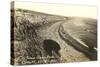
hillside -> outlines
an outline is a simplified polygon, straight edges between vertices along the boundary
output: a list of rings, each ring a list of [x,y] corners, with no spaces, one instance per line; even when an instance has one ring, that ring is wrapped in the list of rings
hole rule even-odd
[[[96,60],[97,58],[97,52],[96,50],[97,46],[96,42],[97,36],[97,23],[96,19],[87,18],[77,17],[68,17],[53,15],[51,15],[43,13],[32,11],[21,9],[16,9],[14,13],[14,17],[12,14],[11,21],[12,21],[11,26],[12,30],[12,34],[14,33],[14,35],[12,35],[12,39],[11,38],[12,46],[12,52],[14,52],[14,57],[11,58],[15,60],[14,61],[15,65],[24,64],[35,64],[56,63],[61,62],[59,63],[68,62],[80,62],[85,61]],[[49,46],[50,45],[52,44],[47,44],[48,46],[45,48],[48,48],[49,49],[45,49],[44,44],[44,40],[51,40],[51,42],[55,41],[54,42],[51,48],[51,46]],[[75,44],[81,45],[84,47],[75,47],[78,46]],[[63,31],[60,31],[61,26],[63,27]],[[64,30],[64,34],[59,34],[63,32]],[[56,42],[57,46],[54,46]],[[69,37],[65,36],[68,35]],[[65,40],[68,39],[68,41]],[[67,42],[70,41],[70,43]],[[78,43],[76,43],[77,40]],[[83,49],[86,48],[86,50]],[[91,53],[94,52],[94,54]],[[85,44],[86,46],[83,45]],[[75,45],[76,45],[76,46],[72,46]],[[59,45],[59,50],[58,48]],[[14,23],[13,21],[14,19]],[[75,42],[73,42],[74,40]],[[14,47],[14,51],[13,49]],[[79,43],[81,44],[78,44]]]

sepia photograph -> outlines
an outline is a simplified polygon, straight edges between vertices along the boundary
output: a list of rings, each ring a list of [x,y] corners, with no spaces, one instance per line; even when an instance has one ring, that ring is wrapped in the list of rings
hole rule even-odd
[[[96,6],[78,5],[63,4],[47,3],[39,3],[24,1],[14,1],[12,2],[11,3],[10,15],[11,19],[11,58],[11,65],[21,65],[40,64],[44,64],[63,63],[84,62],[91,61],[97,61],[98,57],[97,59],[97,23],[97,8]]]

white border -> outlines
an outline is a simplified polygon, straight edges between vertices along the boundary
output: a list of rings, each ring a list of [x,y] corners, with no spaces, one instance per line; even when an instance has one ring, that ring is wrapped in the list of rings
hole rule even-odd
[[[0,0],[0,67],[14,67],[10,65],[10,4],[11,0]],[[28,1],[39,2],[54,3],[58,3],[73,4],[77,4],[82,5],[80,4],[85,5],[96,5],[98,8],[98,31],[100,28],[99,24],[100,26],[100,4],[99,6],[100,0],[16,0],[19,1]],[[80,67],[80,66],[82,67],[86,67],[84,66],[91,67],[99,67],[100,60],[99,58],[99,61],[87,62],[82,62],[76,63],[78,62],[72,63],[67,63],[53,64],[48,64],[42,65],[44,64],[40,65],[28,65],[25,67],[31,67],[35,66],[40,67],[53,67],[51,66],[57,67],[55,66],[62,67],[66,67],[64,66],[69,67],[77,67],[75,66]],[[100,46],[99,46],[100,42],[98,40],[98,45],[99,47],[100,48]],[[100,34],[99,30],[98,33],[99,34]],[[100,37],[98,34],[98,38]],[[22,66],[20,67],[24,67],[26,66]],[[97,54],[100,54],[100,52],[99,53]],[[100,49],[97,50],[99,50],[100,51]],[[100,55],[99,56],[100,59]]]

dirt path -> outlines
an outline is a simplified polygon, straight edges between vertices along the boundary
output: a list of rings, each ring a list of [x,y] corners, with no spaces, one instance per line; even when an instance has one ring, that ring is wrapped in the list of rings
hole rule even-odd
[[[60,24],[64,23],[65,22],[67,21],[61,21],[57,22],[54,24],[50,26],[49,26],[43,30],[42,29],[39,35],[44,39],[51,39],[56,41],[56,43],[57,41],[59,45],[60,43],[61,51],[60,49],[61,58],[62,62],[75,62],[84,61],[88,61],[89,59],[82,53],[76,50],[76,49],[69,45],[64,41],[63,41],[59,35],[58,30],[60,26]]]

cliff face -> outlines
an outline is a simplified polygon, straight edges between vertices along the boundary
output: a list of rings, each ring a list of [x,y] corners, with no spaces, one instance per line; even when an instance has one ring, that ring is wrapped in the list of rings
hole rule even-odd
[[[70,35],[73,38],[77,38],[74,40],[78,39],[85,43],[85,44],[90,45],[95,45],[92,47],[94,51],[94,47],[96,46],[96,35],[97,33],[96,28],[97,30],[96,20],[94,19],[86,18],[82,18],[76,17],[78,18],[67,17],[52,15],[42,13],[31,11],[20,9],[16,9],[14,13],[14,16],[11,17],[12,22],[11,25],[12,30],[13,28],[11,35],[12,35],[11,38],[14,48],[12,48],[14,53],[14,57],[13,57],[15,65],[26,64],[37,64],[46,63],[69,62],[87,61],[92,60],[83,52],[85,51],[82,49],[79,50],[83,50],[83,51],[80,51],[76,49],[80,47],[78,47],[76,48],[63,40],[59,34],[59,30],[61,25],[64,27],[65,33],[66,34]],[[82,32],[83,28],[81,29],[81,23],[85,23],[85,27],[83,27],[87,29],[84,30],[88,30],[86,32]],[[44,41],[47,41],[47,43],[45,45],[47,44],[48,46],[42,46],[44,45]],[[90,29],[91,27],[92,32],[88,33],[87,33]],[[75,26],[74,23],[79,24],[79,26]],[[82,19],[81,22],[78,20]],[[83,36],[82,36],[78,34],[82,34]],[[85,36],[89,37],[88,38],[84,37]],[[50,43],[48,43],[48,40],[49,40]],[[66,39],[65,35],[64,38]],[[69,39],[70,41],[70,38],[66,38]],[[52,46],[49,46],[50,44]],[[94,41],[93,43],[91,42]],[[62,32],[61,30],[60,32]],[[14,36],[13,34],[14,32]],[[81,45],[83,45],[82,43]],[[90,49],[89,47],[88,49]],[[76,23],[77,22],[79,23]],[[72,32],[69,32],[70,31]],[[81,33],[80,32],[81,30]],[[89,35],[90,34],[92,35]],[[92,57],[92,54],[91,55]]]

